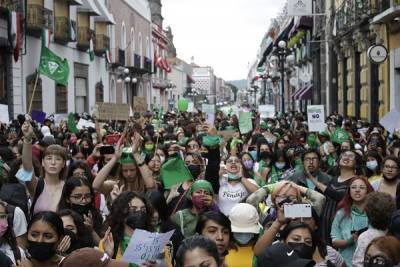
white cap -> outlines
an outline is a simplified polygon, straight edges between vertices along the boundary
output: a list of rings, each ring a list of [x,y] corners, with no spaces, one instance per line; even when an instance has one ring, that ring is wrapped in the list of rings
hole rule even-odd
[[[252,233],[259,234],[262,227],[259,222],[259,216],[257,211],[255,207],[249,204],[245,203],[237,203],[231,210],[229,214],[229,218],[231,222],[232,232],[243,233]]]

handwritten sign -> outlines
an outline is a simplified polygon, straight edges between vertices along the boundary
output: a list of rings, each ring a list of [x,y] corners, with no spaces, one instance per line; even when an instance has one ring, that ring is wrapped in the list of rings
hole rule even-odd
[[[110,120],[117,120],[124,121],[128,120],[129,116],[129,104],[104,103],[98,102],[96,104],[98,108],[98,119],[107,121]]]
[[[65,121],[65,123],[68,119],[68,114],[66,113],[56,113],[58,114],[54,114],[54,122],[55,126],[59,126],[61,122]]]
[[[133,111],[136,112],[143,112],[147,111],[147,105],[146,98],[142,97],[134,96],[133,99]]]
[[[78,123],[77,126],[78,129],[80,130],[86,128],[86,129],[91,127],[94,128],[95,128],[95,123],[92,122],[81,118]]]
[[[325,120],[324,105],[308,105],[307,108],[308,123],[309,131],[312,132],[319,132],[324,131],[326,127]]]
[[[274,118],[275,116],[275,106],[273,105],[259,105],[259,110],[260,116],[262,119],[267,118]]]
[[[164,233],[149,232],[144,230],[136,229],[130,240],[129,244],[122,258],[125,261],[139,265],[140,265],[147,261],[152,260],[159,258],[163,251],[163,249],[166,245],[174,232],[174,230]]]
[[[8,109],[8,105],[0,104],[0,122],[8,124],[10,122]]]

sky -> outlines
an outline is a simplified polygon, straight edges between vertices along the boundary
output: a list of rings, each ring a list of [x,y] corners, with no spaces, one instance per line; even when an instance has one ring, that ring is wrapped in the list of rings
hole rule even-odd
[[[255,60],[263,37],[268,28],[271,19],[277,17],[285,2],[281,0],[162,0],[163,28],[170,26],[174,37],[174,44],[177,50],[177,56],[190,64],[192,55],[195,63],[201,66],[211,66],[214,70],[215,75],[227,81],[247,78],[248,70],[248,63]]]

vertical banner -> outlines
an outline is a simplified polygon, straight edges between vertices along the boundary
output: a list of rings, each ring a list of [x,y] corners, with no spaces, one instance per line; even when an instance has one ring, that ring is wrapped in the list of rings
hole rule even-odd
[[[307,112],[308,122],[309,132],[320,132],[325,130],[326,129],[325,118],[324,105],[308,105],[307,108]]]
[[[288,0],[288,7],[287,5],[288,11],[288,16],[308,16],[313,14],[312,9],[312,0]]]

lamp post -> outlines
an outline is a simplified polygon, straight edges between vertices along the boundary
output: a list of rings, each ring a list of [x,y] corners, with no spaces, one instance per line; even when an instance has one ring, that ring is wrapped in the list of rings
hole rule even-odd
[[[133,88],[130,91],[132,102],[131,104],[133,105],[134,103],[134,99],[136,88],[136,84],[138,81],[138,80],[134,75],[129,72],[131,71],[127,68],[123,68],[118,74],[117,83],[121,83],[124,82],[124,90],[126,90],[127,103],[129,103],[129,91],[126,89]]]

